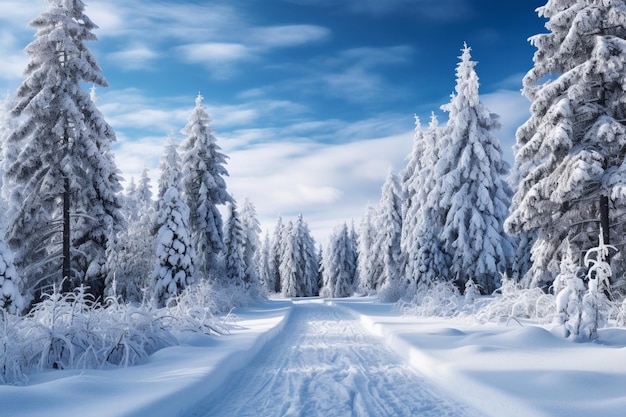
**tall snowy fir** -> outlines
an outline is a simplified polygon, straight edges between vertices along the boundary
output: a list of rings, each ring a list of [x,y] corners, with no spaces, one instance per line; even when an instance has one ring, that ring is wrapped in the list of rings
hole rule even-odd
[[[374,226],[376,211],[374,207],[368,206],[360,224],[358,238],[358,255],[357,270],[358,280],[357,291],[363,294],[365,294],[378,289],[376,277],[380,276],[382,272],[382,268],[378,269],[375,267],[383,264],[377,260],[380,252],[373,246],[376,233]]]
[[[225,252],[225,272],[227,279],[227,284],[236,286],[243,290],[245,286],[246,265],[244,257],[246,236],[237,207],[235,202],[231,202],[228,206],[228,216],[226,221],[224,234]]]
[[[380,275],[375,277],[376,287],[382,289],[381,297],[387,301],[396,301],[400,298],[402,291],[405,286],[402,274],[403,262],[403,255],[401,249],[402,219],[402,193],[398,176],[389,170],[386,180],[382,188],[382,195],[377,210],[375,225],[376,234],[373,245],[376,251],[380,253],[381,266]]]
[[[96,296],[103,293],[107,241],[112,229],[124,226],[117,194],[122,189],[110,148],[115,139],[114,131],[106,122],[82,84],[107,85],[99,66],[84,42],[97,40],[92,31],[97,27],[84,12],[85,4],[79,0],[49,0],[48,9],[29,24],[37,30],[36,39],[25,48],[30,60],[25,71],[26,79],[18,89],[12,115],[20,118],[20,124],[8,137],[11,146],[19,146],[20,151],[7,165],[5,180],[11,190],[12,214],[7,230],[7,241],[15,251],[16,266],[25,279],[28,290],[36,294],[50,290],[53,283],[60,284],[65,275],[64,289],[69,290],[84,282]]]
[[[203,97],[198,95],[195,102],[195,107],[191,114],[188,123],[181,132],[187,136],[181,145],[182,168],[183,174],[183,190],[190,213],[190,224],[197,258],[195,262],[197,272],[205,279],[211,277],[216,279],[222,267],[221,262],[224,252],[223,221],[218,206],[234,201],[227,191],[224,178],[228,173],[225,167],[227,158],[221,151],[210,125],[211,120],[202,103]]]
[[[272,261],[270,255],[271,241],[269,236],[270,235],[266,233],[262,242],[261,247],[259,251],[258,258],[258,274],[260,283],[264,292],[264,293],[268,294],[274,291],[274,283],[272,275],[272,271],[270,265]]]
[[[249,291],[258,292],[261,290],[259,271],[261,244],[260,237],[261,230],[260,224],[257,218],[256,209],[253,203],[246,198],[243,207],[241,214],[241,221],[245,237],[244,242],[244,249],[243,254],[245,269],[244,281],[247,286]]]
[[[440,204],[440,197],[441,177],[436,171],[439,156],[442,151],[442,129],[439,125],[437,117],[432,112],[430,122],[426,131],[420,134],[424,146],[420,146],[422,153],[420,160],[420,171],[410,178],[411,189],[416,190],[412,197],[416,202],[410,205],[416,210],[407,210],[405,216],[408,223],[406,230],[403,230],[404,242],[403,250],[406,258],[405,276],[410,286],[415,289],[423,285],[428,286],[432,283],[447,276],[449,262],[444,252],[440,235],[444,223],[445,215]]]
[[[159,190],[157,203],[156,222],[157,233],[156,240],[156,262],[152,276],[154,300],[156,307],[164,307],[171,298],[178,295],[193,282],[194,272],[192,262],[194,255],[189,226],[189,210],[180,193],[180,186],[181,176],[177,148],[172,138],[169,139],[161,161],[161,176],[159,182]]]
[[[512,192],[505,180],[508,170],[495,132],[500,129],[499,116],[492,113],[480,102],[478,77],[475,70],[476,63],[471,60],[470,48],[465,44],[456,70],[457,80],[454,94],[449,103],[441,108],[449,113],[449,120],[443,132],[443,145],[439,155],[438,169],[441,185],[440,204],[445,214],[441,237],[445,253],[449,255],[449,280],[454,280],[459,289],[463,289],[468,279],[473,279],[484,293],[490,293],[500,286],[500,276],[508,270],[510,260],[513,256],[513,248],[510,240],[503,230],[503,224],[507,215]]]
[[[116,296],[127,302],[142,302],[152,297],[153,287],[152,273],[154,269],[155,259],[155,242],[157,230],[155,230],[155,205],[150,188],[150,179],[147,171],[144,167],[140,179],[139,186],[136,186],[132,177],[123,199],[124,203],[122,212],[126,221],[126,228],[112,235],[111,240],[114,244],[109,246],[107,253],[107,274],[105,295],[110,296]]]
[[[280,293],[282,288],[281,287],[282,282],[281,277],[280,266],[282,258],[283,244],[285,229],[282,217],[279,216],[272,236],[269,257],[268,266],[270,279],[268,283],[271,287],[271,292]]]
[[[282,246],[280,250],[280,261],[279,268],[281,283],[281,294],[285,297],[299,297],[312,296],[317,294],[319,290],[318,285],[318,271],[319,267],[317,254],[314,239],[311,237],[309,228],[301,214],[295,222],[291,221],[285,226],[281,235],[281,240]]]
[[[546,288],[559,272],[559,261],[564,255],[564,242],[568,240],[577,254],[595,245],[599,228],[603,226],[606,242],[612,234],[621,242],[624,231],[623,222],[616,222],[616,208],[623,206],[626,175],[626,128],[623,123],[626,118],[626,67],[626,3],[620,0],[603,1],[587,0],[570,1],[552,0],[537,9],[540,17],[548,19],[545,25],[549,32],[532,36],[529,41],[537,48],[534,57],[534,67],[524,76],[522,93],[532,102],[530,118],[517,130],[515,152],[515,175],[519,178],[510,216],[506,224],[507,231],[514,233],[531,233],[535,235],[532,251],[532,267],[525,277],[526,285]],[[621,273],[624,269],[623,262],[613,263]]]
[[[324,287],[321,292],[323,296],[338,298],[351,296],[355,290],[357,267],[356,258],[356,248],[353,240],[351,237],[346,224],[336,228],[330,237],[326,251],[323,258],[322,267],[324,279]]]

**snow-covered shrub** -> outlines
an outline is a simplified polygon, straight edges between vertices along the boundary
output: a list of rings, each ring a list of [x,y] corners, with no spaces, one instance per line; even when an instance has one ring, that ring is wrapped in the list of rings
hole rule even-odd
[[[222,310],[216,302],[220,294],[214,290],[209,282],[202,280],[186,288],[180,295],[171,299],[163,310],[160,311],[161,318],[167,325],[171,329],[177,331],[187,331],[198,332],[206,334],[223,334],[228,333],[228,329],[215,316]]]
[[[8,313],[3,307],[0,311],[0,382],[4,384],[22,384],[27,382],[23,367],[25,362],[24,357],[23,347],[27,345],[23,339],[24,332],[21,331],[20,324],[23,318]]]
[[[480,322],[492,321],[508,323],[512,319],[536,319],[542,322],[548,322],[552,320],[555,308],[555,301],[554,296],[544,293],[540,288],[522,289],[514,280],[503,277],[501,281],[501,288],[496,290],[494,298],[489,302],[481,306],[476,313],[476,317]]]
[[[617,310],[616,315],[616,325],[618,326],[622,326],[622,327],[626,326],[626,298],[624,298],[624,299]]]
[[[478,287],[472,278],[469,278],[465,285],[465,290],[464,294],[465,300],[465,305],[470,306],[474,305],[476,298],[480,296],[480,291]]]
[[[577,275],[577,271],[578,267],[574,260],[574,257],[569,242],[566,242],[568,249],[562,259],[560,265],[560,273],[554,278],[553,289],[556,299],[556,309],[555,320],[556,324],[563,327],[563,336],[568,337],[571,335],[578,336],[580,332],[580,328],[582,312],[582,300],[585,289],[585,284]]]
[[[610,249],[617,251],[616,247],[605,244],[603,234],[601,228],[599,236],[599,242],[598,246],[588,250],[584,258],[585,266],[589,268],[587,273],[588,283],[587,293],[582,297],[581,335],[590,340],[596,339],[598,328],[606,323],[610,306],[610,302],[607,296],[611,289],[610,280],[612,274],[612,270],[610,265],[607,261]]]
[[[455,285],[448,281],[437,281],[417,289],[414,296],[409,301],[403,300],[399,301],[397,305],[405,314],[409,315],[426,316],[449,317],[457,313],[459,306],[460,293]]]

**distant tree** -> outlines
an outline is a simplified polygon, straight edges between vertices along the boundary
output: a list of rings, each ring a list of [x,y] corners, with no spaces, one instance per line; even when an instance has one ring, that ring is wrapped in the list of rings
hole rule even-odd
[[[63,290],[67,291],[84,282],[97,296],[103,293],[107,241],[113,228],[123,227],[118,194],[121,188],[110,145],[115,141],[115,134],[82,86],[86,83],[103,86],[107,84],[95,59],[84,42],[97,40],[92,31],[97,27],[84,12],[85,4],[79,0],[49,0],[49,8],[29,24],[37,30],[35,40],[25,48],[30,60],[25,72],[26,78],[17,91],[12,115],[20,118],[20,124],[8,137],[9,147],[21,149],[6,166],[5,181],[11,190],[12,214],[7,230],[7,241],[15,253],[16,266],[26,280],[27,289],[37,292],[48,291],[54,283],[60,284],[64,278]]]
[[[376,210],[374,207],[368,206],[365,215],[362,219],[360,224],[358,244],[358,262],[357,267],[358,283],[357,290],[365,294],[371,291],[378,289],[378,283],[377,279],[382,273],[382,262],[378,262],[380,253],[373,245],[375,240],[376,234],[375,224]]]
[[[281,245],[280,250],[276,252],[280,255],[279,269],[281,282],[280,284],[282,297],[296,297],[298,293],[297,259],[296,254],[295,239],[292,238],[294,225],[292,221],[289,221],[284,227],[282,231],[280,241]]]
[[[599,222],[604,231],[605,244],[609,242],[610,232],[620,236],[624,234],[623,222],[616,221],[618,211],[609,212],[609,208],[623,206],[626,177],[626,128],[625,85],[626,27],[623,1],[600,2],[592,0],[566,1],[552,0],[537,9],[540,16],[548,20],[545,26],[549,32],[532,36],[529,41],[537,48],[534,57],[534,66],[524,77],[522,94],[531,101],[530,118],[518,129],[515,150],[515,174],[519,179],[510,214],[506,224],[507,231],[517,234],[529,232],[535,235],[532,251],[532,267],[525,278],[529,285],[547,288],[559,271],[559,259],[564,256],[564,242],[569,241],[576,253],[595,245]],[[609,224],[619,225],[610,231]]]
[[[436,171],[440,153],[443,149],[441,136],[442,130],[435,115],[431,113],[431,118],[428,128],[421,136],[423,143],[422,149],[423,153],[419,165],[420,171],[411,177],[410,184],[415,193],[412,197],[415,201],[405,214],[408,224],[404,231],[404,251],[406,258],[405,275],[410,285],[415,289],[422,285],[428,287],[432,283],[448,275],[448,260],[443,248],[440,236],[445,218],[445,214],[440,204],[442,182],[440,176]]]
[[[221,151],[210,125],[211,120],[202,104],[203,97],[198,95],[188,123],[181,132],[187,136],[181,145],[183,176],[183,187],[185,198],[190,210],[190,223],[197,256],[197,269],[203,278],[215,275],[221,270],[220,259],[224,252],[223,223],[218,206],[234,201],[227,191],[224,178],[228,173],[225,167],[227,158]]]
[[[150,188],[150,179],[146,168],[142,173],[139,187],[135,186],[132,178],[124,198],[123,213],[128,227],[113,234],[110,239],[112,243],[107,250],[107,270],[105,295],[110,296],[116,296],[127,302],[141,302],[152,297],[154,290],[154,283],[152,276],[156,259],[156,237],[157,233],[155,205]]]
[[[164,307],[169,299],[178,295],[193,282],[193,269],[192,260],[194,256],[189,227],[189,210],[179,192],[181,177],[178,152],[171,136],[161,159],[161,176],[159,181],[156,220],[157,237],[156,242],[156,264],[152,275],[154,284],[154,299],[157,307]]]
[[[225,258],[225,262],[227,281],[228,285],[233,285],[239,287],[243,290],[245,285],[246,270],[245,255],[245,248],[246,236],[235,201],[228,204],[229,211],[229,215],[226,222],[224,231],[226,252]]]
[[[282,217],[279,216],[274,231],[271,242],[269,265],[270,280],[269,282],[272,286],[272,291],[276,293],[281,293],[282,277],[281,279],[280,265],[282,260],[283,242],[285,231],[285,227],[283,223]]]
[[[290,221],[281,234],[281,238],[282,246],[280,250],[281,258],[279,268],[281,280],[281,294],[285,297],[301,297],[312,296],[318,292],[318,273],[319,265],[314,240],[311,236],[308,226],[300,214],[295,223]]]
[[[259,252],[258,263],[258,273],[260,282],[265,292],[270,293],[275,291],[274,281],[272,275],[272,270],[270,266],[271,260],[270,253],[271,243],[270,239],[269,234],[266,233],[262,243],[261,248]]]
[[[354,293],[356,281],[355,280],[357,270],[356,259],[356,249],[346,224],[336,228],[331,236],[323,260],[324,282],[323,295],[334,298],[347,297]]]
[[[403,262],[401,247],[402,221],[402,209],[401,190],[398,177],[390,170],[382,189],[382,196],[379,204],[375,221],[376,234],[373,247],[380,252],[382,263],[382,273],[376,278],[376,287],[381,288],[385,287],[387,291],[383,298],[390,301],[397,301],[401,294],[400,290],[405,283],[401,273]]]
[[[245,268],[244,280],[249,290],[260,291],[259,266],[259,260],[261,248],[260,235],[261,230],[260,225],[256,215],[256,209],[253,203],[245,199],[241,215],[241,221],[245,239],[243,247],[243,256]]]
[[[441,237],[445,253],[449,256],[449,279],[455,281],[458,288],[462,290],[469,279],[474,279],[483,292],[490,293],[500,286],[500,274],[507,272],[514,253],[510,239],[503,230],[503,224],[507,215],[512,192],[505,179],[508,172],[507,164],[503,159],[499,141],[494,132],[500,128],[498,116],[492,113],[480,102],[478,90],[478,77],[475,70],[475,62],[471,61],[470,48],[465,44],[456,71],[457,77],[456,94],[452,96],[450,103],[442,107],[449,115],[449,120],[443,132],[443,145],[439,153],[437,168],[441,183],[440,204],[445,214]]]

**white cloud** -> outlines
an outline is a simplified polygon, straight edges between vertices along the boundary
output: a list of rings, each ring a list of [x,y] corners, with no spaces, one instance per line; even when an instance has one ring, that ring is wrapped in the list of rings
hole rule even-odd
[[[159,54],[149,48],[149,47],[139,45],[122,51],[114,52],[108,55],[108,59],[115,61],[122,67],[126,69],[142,69],[148,67],[152,61],[159,57]]]
[[[251,28],[249,34],[250,40],[259,46],[265,48],[278,48],[299,46],[305,44],[313,42],[317,42],[328,39],[331,34],[330,30],[324,27],[312,25],[286,25],[284,26],[275,26]]]
[[[211,64],[216,61],[220,63],[243,60],[251,57],[251,50],[242,44],[234,43],[212,43],[201,43],[184,45],[178,48],[183,54],[186,60],[191,62]]]

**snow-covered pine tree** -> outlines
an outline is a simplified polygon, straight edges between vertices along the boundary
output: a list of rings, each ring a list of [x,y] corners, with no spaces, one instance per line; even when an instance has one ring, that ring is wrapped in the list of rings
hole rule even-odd
[[[241,221],[245,238],[243,249],[243,255],[245,270],[244,281],[250,290],[258,293],[260,289],[259,269],[261,244],[259,235],[261,231],[260,224],[257,218],[256,209],[253,203],[246,198],[244,204],[241,215]]]
[[[279,268],[281,280],[281,294],[285,297],[303,297],[315,295],[318,291],[318,272],[319,266],[315,243],[314,239],[311,237],[309,227],[300,214],[295,222],[291,221],[283,229],[280,240],[282,245],[278,252],[281,256]]]
[[[19,146],[20,152],[8,164],[5,179],[12,191],[13,214],[7,229],[7,242],[15,251],[16,266],[25,279],[28,290],[38,293],[47,290],[67,276],[63,288],[68,291],[80,283],[86,283],[97,296],[103,293],[107,240],[111,229],[124,227],[118,197],[121,186],[110,148],[115,134],[83,87],[83,83],[107,86],[98,64],[84,42],[97,40],[92,31],[97,27],[84,12],[85,4],[79,0],[48,0],[48,9],[29,24],[37,30],[35,40],[25,48],[31,59],[25,71],[26,79],[17,90],[12,115],[21,119],[20,125],[7,137],[12,146]]]
[[[530,232],[536,234],[532,252],[532,267],[526,278],[531,286],[547,287],[558,272],[558,263],[564,252],[563,242],[568,240],[577,253],[594,246],[599,224],[588,221],[595,218],[602,223],[608,243],[608,224],[616,224],[609,215],[609,206],[623,206],[626,169],[625,85],[623,81],[626,77],[626,5],[623,0],[600,1],[592,0],[551,0],[537,10],[540,16],[547,19],[546,27],[549,32],[532,36],[529,41],[537,48],[534,57],[534,67],[524,76],[522,93],[532,102],[530,118],[518,129],[515,151],[515,175],[520,178],[506,227],[510,233]],[[624,234],[623,225],[611,232],[620,236]]]
[[[169,299],[178,295],[193,282],[193,246],[191,241],[189,225],[189,210],[179,191],[181,178],[177,148],[171,136],[161,159],[161,176],[159,181],[156,220],[157,237],[156,242],[156,264],[152,276],[154,284],[154,303],[159,308],[164,307]]]
[[[224,238],[225,250],[225,271],[227,279],[227,284],[237,287],[239,287],[242,292],[246,285],[245,280],[246,273],[245,250],[246,234],[243,227],[239,213],[238,213],[235,201],[229,203],[228,210],[229,215],[225,224]]]
[[[300,214],[295,222],[292,236],[294,240],[295,254],[296,258],[297,276],[299,279],[297,296],[309,297],[319,293],[318,280],[318,275],[319,265],[315,242],[310,233],[309,225],[304,220],[302,215]]]
[[[285,227],[283,223],[282,217],[278,217],[271,241],[269,265],[270,277],[271,291],[277,293],[281,293],[282,278],[281,277],[280,266],[282,261],[283,239],[285,231]]]
[[[358,280],[357,291],[363,294],[367,294],[372,291],[377,290],[377,282],[375,278],[379,276],[382,272],[375,269],[375,265],[379,265],[376,259],[379,252],[373,246],[376,233],[374,226],[376,211],[374,207],[368,205],[366,212],[360,223],[358,238],[358,257],[357,270]]]
[[[416,192],[414,199],[419,202],[419,210],[415,213],[408,212],[409,222],[412,226],[408,227],[405,240],[406,244],[404,249],[407,257],[405,271],[407,280],[414,289],[422,285],[428,286],[432,283],[447,276],[449,263],[446,255],[443,251],[440,236],[445,217],[444,213],[440,204],[441,192],[440,188],[442,184],[436,170],[439,154],[442,149],[441,138],[442,129],[435,114],[431,112],[431,119],[427,130],[423,133],[422,138],[424,142],[420,173],[415,175],[412,179],[412,187]]]
[[[297,263],[295,241],[293,237],[293,232],[294,226],[293,221],[289,221],[282,229],[280,240],[281,246],[279,250],[276,253],[280,254],[280,261],[278,265],[279,268],[281,293],[283,297],[296,297],[298,289]]]
[[[124,197],[125,203],[123,207],[123,212],[127,225],[126,229],[118,232],[113,239],[114,245],[107,252],[106,296],[116,295],[126,302],[141,302],[152,297],[154,291],[152,275],[155,263],[156,234],[158,233],[155,216],[155,206],[150,185],[151,181],[148,170],[144,168],[140,178],[139,186],[136,186],[132,178]],[[115,281],[115,290],[112,288]]]
[[[263,240],[259,253],[258,260],[258,272],[259,280],[263,289],[264,293],[270,293],[275,291],[275,288],[272,276],[272,271],[270,267],[271,260],[270,253],[271,243],[270,238],[268,233],[266,233]]]
[[[187,135],[181,146],[184,195],[190,210],[190,222],[197,259],[195,263],[197,271],[204,278],[218,279],[222,267],[220,260],[224,252],[223,223],[222,218],[217,206],[226,204],[233,201],[226,188],[225,177],[228,173],[225,167],[227,158],[220,150],[210,124],[211,120],[202,103],[203,97],[199,94],[196,99],[194,108],[187,124],[182,130],[183,134]]]
[[[480,102],[478,77],[475,70],[476,62],[471,60],[471,50],[465,43],[456,70],[456,94],[452,95],[450,103],[441,107],[449,113],[449,120],[443,132],[443,143],[436,169],[440,179],[440,206],[445,214],[441,235],[444,251],[450,259],[448,280],[453,280],[461,291],[468,279],[472,278],[485,293],[490,293],[499,287],[501,273],[507,272],[514,253],[510,238],[504,233],[503,224],[507,215],[512,193],[505,179],[509,168],[503,159],[499,141],[495,134],[500,127],[498,116],[492,113]]]
[[[390,169],[382,189],[382,195],[379,204],[375,221],[376,235],[374,239],[373,248],[380,253],[382,264],[381,274],[375,277],[376,288],[385,289],[381,296],[385,301],[396,301],[400,298],[405,282],[402,275],[403,258],[401,248],[402,220],[402,210],[401,189],[398,176]]]
[[[342,226],[336,228],[330,237],[323,260],[324,282],[325,287],[321,292],[326,296],[335,298],[348,297],[354,293],[355,287],[355,277],[357,269],[355,247],[350,237],[347,225],[343,224]]]

